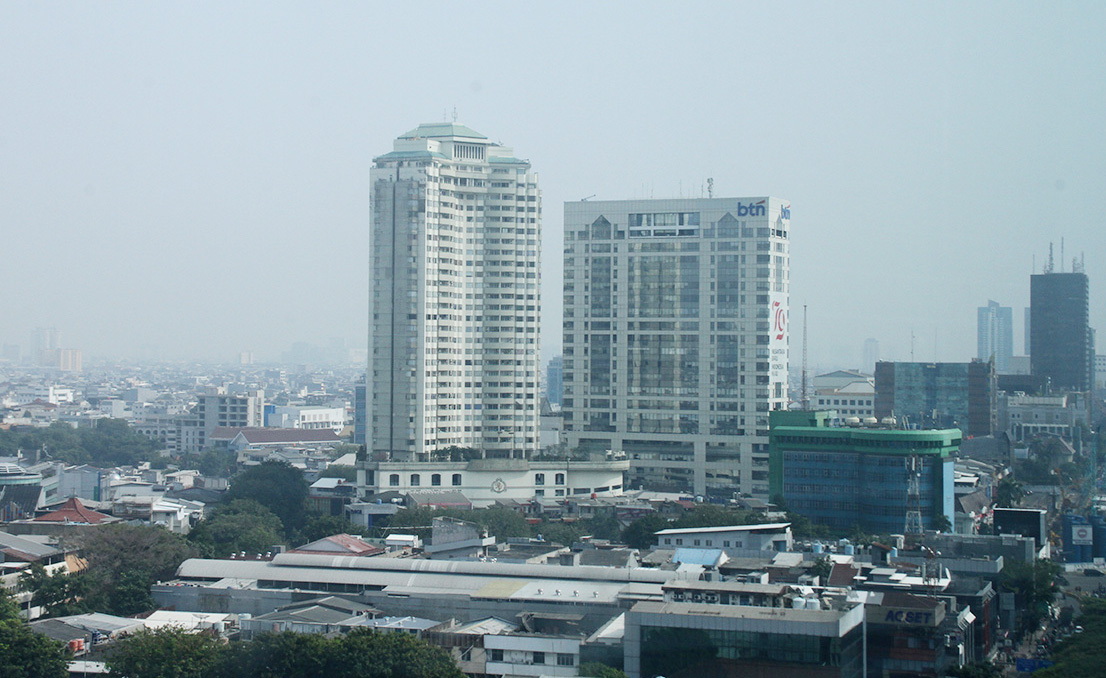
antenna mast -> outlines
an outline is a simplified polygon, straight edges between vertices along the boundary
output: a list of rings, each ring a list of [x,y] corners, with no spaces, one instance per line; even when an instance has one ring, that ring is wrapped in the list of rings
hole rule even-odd
[[[808,382],[807,335],[807,305],[803,304],[803,324],[802,347],[801,391],[801,407],[804,411],[809,409]]]
[[[912,454],[906,461],[906,468],[908,485],[907,492],[907,509],[905,519],[905,535],[909,538],[919,538],[923,531],[921,511],[921,500],[919,483],[920,469],[918,468],[919,460],[917,454]]]

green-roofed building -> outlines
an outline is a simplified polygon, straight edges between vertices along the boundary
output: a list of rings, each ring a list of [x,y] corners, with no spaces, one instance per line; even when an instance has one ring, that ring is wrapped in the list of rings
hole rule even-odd
[[[959,449],[962,435],[960,429],[918,430],[900,430],[884,427],[830,427],[831,413],[811,411],[775,411],[770,413],[769,482],[772,498],[782,497],[787,508],[816,522],[842,530],[849,530],[857,526],[869,533],[888,534],[905,532],[907,514],[912,508],[908,495],[911,471],[917,475],[919,494],[914,509],[919,511],[923,529],[931,529],[937,516],[945,516],[952,524],[954,507],[954,458]]]

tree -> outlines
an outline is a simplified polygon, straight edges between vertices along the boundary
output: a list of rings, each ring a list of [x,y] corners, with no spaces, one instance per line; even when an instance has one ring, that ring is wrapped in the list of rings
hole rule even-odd
[[[7,620],[0,622],[0,674],[6,678],[65,678],[69,676],[67,655],[63,644],[33,631],[21,620]]]
[[[364,530],[344,517],[314,514],[308,517],[302,529],[298,531],[291,543],[303,545],[329,536],[339,534],[359,534]]]
[[[1083,633],[1076,634],[1062,641],[1053,648],[1051,659],[1055,661],[1055,665],[1033,673],[1034,678],[1098,678],[1103,672],[1102,649],[1106,644],[1106,600],[1089,597],[1084,597],[1081,601],[1082,613],[1078,621],[1084,629]]]
[[[933,518],[931,524],[932,529],[941,532],[950,532],[952,529],[952,524],[946,515],[942,513],[937,513]]]
[[[233,644],[227,651],[214,674],[215,678],[239,678],[244,675],[253,678],[313,678],[320,675],[329,678],[464,678],[464,675],[445,652],[407,634],[376,632],[370,629],[355,629],[344,636],[333,638],[295,633],[263,634],[250,642]]]
[[[209,448],[198,453],[189,453],[182,456],[181,461],[182,468],[196,468],[203,476],[214,477],[230,477],[237,468],[237,456],[235,452],[229,450]]]
[[[347,482],[354,483],[357,479],[357,471],[356,467],[347,465],[331,464],[319,474],[319,478],[341,478]]]
[[[43,608],[43,615],[47,617],[65,616],[84,613],[92,610],[85,598],[90,590],[90,578],[82,573],[72,574],[61,572],[51,574],[39,563],[34,563],[20,575],[20,587],[24,590],[32,593],[32,606]]]
[[[579,675],[594,678],[626,678],[626,674],[622,670],[597,662],[586,662],[579,665]]]
[[[284,462],[266,461],[259,465],[248,468],[233,478],[227,494],[227,500],[247,499],[255,501],[268,509],[279,518],[284,527],[291,530],[301,527],[305,518],[308,484],[299,470]]]
[[[67,654],[64,645],[30,629],[20,616],[19,607],[4,588],[0,587],[0,676],[7,678],[65,678],[69,675]]]
[[[251,554],[267,552],[273,545],[283,543],[284,529],[280,519],[264,506],[253,500],[237,499],[219,507],[207,518],[194,527],[188,536],[188,540],[197,547],[216,557],[223,557],[243,551]]]
[[[149,593],[150,586],[157,581],[173,578],[178,567],[184,560],[200,555],[200,550],[183,537],[156,526],[114,524],[83,532],[74,541],[89,562],[86,571],[77,576],[85,580],[91,596],[87,602],[93,610],[119,615],[132,615],[153,609],[155,605]]]
[[[488,532],[488,534],[496,537],[498,541],[505,542],[508,538],[517,537],[530,537],[531,529],[525,518],[518,512],[505,507],[494,506],[472,512],[470,519],[475,522]]]
[[[621,541],[630,547],[644,550],[650,548],[658,542],[655,532],[672,527],[667,519],[657,513],[649,513],[630,524],[622,533]]]
[[[207,678],[221,657],[222,645],[218,638],[204,633],[193,633],[170,626],[152,631],[144,630],[128,636],[115,643],[106,658],[111,678]]]
[[[408,634],[394,633],[380,633],[365,629],[355,629],[339,641],[337,654],[338,678],[466,678],[464,674],[446,652]]]
[[[1019,634],[1031,629],[1035,629],[1049,615],[1049,607],[1059,589],[1057,579],[1061,571],[1060,565],[1048,560],[1038,559],[1032,562],[1013,563],[1004,568],[999,587],[1001,591],[1015,593],[1015,604],[1020,616]]]
[[[1002,669],[988,661],[983,661],[956,667],[950,667],[945,674],[951,678],[1000,678],[1004,675]]]
[[[823,556],[815,561],[810,570],[811,574],[818,576],[822,586],[827,586],[833,565],[828,556]]]

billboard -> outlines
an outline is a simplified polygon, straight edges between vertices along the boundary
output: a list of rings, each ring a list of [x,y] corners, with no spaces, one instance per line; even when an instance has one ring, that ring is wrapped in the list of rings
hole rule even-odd
[[[1085,546],[1093,546],[1093,531],[1091,525],[1077,525],[1072,525],[1072,545]]]

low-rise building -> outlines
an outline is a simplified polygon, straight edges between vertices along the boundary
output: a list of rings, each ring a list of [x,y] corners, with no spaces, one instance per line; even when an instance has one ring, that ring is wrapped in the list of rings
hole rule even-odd
[[[659,548],[684,548],[720,549],[732,553],[749,551],[756,552],[778,552],[791,550],[793,543],[790,522],[778,523],[692,528],[679,528],[667,529],[656,532]]]
[[[501,500],[530,501],[536,499],[554,498],[562,501],[568,497],[615,496],[622,494],[624,473],[629,469],[629,462],[624,459],[612,458],[599,461],[500,459],[489,458],[465,461],[433,462],[358,461],[358,481],[362,497],[389,491],[404,493],[432,491],[460,491],[477,509],[490,506]]]

